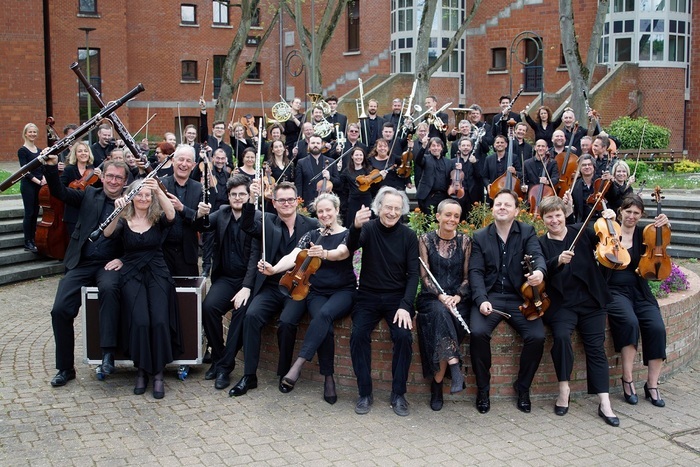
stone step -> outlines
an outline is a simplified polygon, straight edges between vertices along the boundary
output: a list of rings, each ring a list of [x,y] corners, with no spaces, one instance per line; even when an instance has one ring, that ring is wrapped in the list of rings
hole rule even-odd
[[[64,269],[63,264],[57,260],[49,259],[41,259],[36,261],[4,266],[0,267],[0,285],[25,280],[62,273]]]
[[[700,208],[696,210],[692,209],[682,208],[664,208],[662,212],[667,215],[673,225],[675,220],[679,220],[696,221],[700,225]],[[650,216],[655,215],[656,211],[646,211]]]
[[[9,248],[19,247],[23,246],[24,242],[24,237],[21,231],[17,233],[6,233],[0,236],[0,251]]]
[[[667,253],[673,258],[700,258],[700,246],[690,246],[677,244],[675,246],[670,244],[667,249]]]
[[[20,247],[8,248],[0,250],[0,266],[8,265],[17,264],[25,262],[34,261],[42,257],[40,257],[30,251],[26,251],[22,246],[18,246]]]
[[[0,210],[0,219],[4,220],[7,219],[22,219],[24,214],[24,210],[20,203],[20,207],[15,207],[9,206],[7,207],[3,206]]]
[[[22,232],[22,227],[23,222],[22,217],[17,218],[0,218],[0,234],[11,232]]]

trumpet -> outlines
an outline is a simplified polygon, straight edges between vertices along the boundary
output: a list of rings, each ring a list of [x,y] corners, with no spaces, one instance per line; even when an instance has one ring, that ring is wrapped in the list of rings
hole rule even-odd
[[[285,122],[291,118],[293,113],[293,110],[290,105],[286,103],[285,99],[281,99],[283,100],[273,105],[271,111],[273,118],[277,123],[281,123]]]
[[[307,95],[311,101],[312,107],[319,107],[322,111],[325,117],[331,115],[331,109],[329,104],[322,98],[322,94],[318,93],[307,93]]]

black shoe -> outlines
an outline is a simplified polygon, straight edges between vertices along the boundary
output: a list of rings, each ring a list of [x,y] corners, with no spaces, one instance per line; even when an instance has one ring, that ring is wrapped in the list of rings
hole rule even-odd
[[[634,405],[638,404],[638,397],[634,390],[634,381],[625,381],[624,378],[620,378],[623,384],[623,393],[625,401],[629,404]],[[631,393],[627,395],[626,388],[628,388]]]
[[[133,392],[136,395],[141,395],[145,394],[145,393],[149,380],[148,374],[143,370],[139,370],[137,376],[135,386]]]
[[[279,383],[278,387],[279,391],[285,394],[289,393],[294,389],[296,382],[296,381],[286,377],[280,377]]]
[[[59,370],[57,374],[53,378],[50,383],[52,387],[60,387],[66,385],[68,381],[72,380],[76,378],[76,372],[74,368],[66,370]]]
[[[403,395],[392,393],[391,396],[391,406],[396,415],[401,416],[408,416],[409,412],[408,403]]]
[[[257,388],[258,382],[257,377],[254,373],[253,375],[244,375],[239,381],[229,392],[229,396],[240,396],[246,394],[249,389]]]
[[[216,378],[217,376],[217,364],[216,362],[212,362],[209,368],[205,373],[204,378],[206,380],[212,380]]]
[[[603,413],[600,405],[599,404],[598,411],[598,415],[609,425],[615,427],[619,427],[620,422],[618,417],[613,416],[611,417],[607,416]]]
[[[203,357],[202,363],[211,363],[213,362],[209,348],[207,348]]]
[[[153,390],[152,392],[153,398],[158,399],[163,399],[165,394],[164,387],[164,381],[161,375],[161,378],[158,378],[154,377]]]
[[[221,371],[217,373],[215,381],[215,385],[214,385],[217,390],[222,390],[226,388],[230,385],[230,374],[224,371]]]
[[[529,390],[523,391],[519,391],[517,387],[517,383],[513,385],[518,397],[517,404],[517,408],[521,411],[525,413],[531,413],[531,403],[529,395]]]
[[[649,388],[647,383],[645,383],[644,388],[645,394],[645,398],[651,402],[654,406],[659,407],[665,407],[665,403],[663,399],[661,399],[659,393],[658,388]],[[656,392],[656,400],[652,396],[652,391]]]
[[[33,242],[26,242],[24,245],[25,252],[26,251],[30,251],[35,254],[38,253],[38,250],[36,246]]]
[[[111,352],[105,352],[103,356],[101,367],[103,375],[110,375],[114,373],[115,369],[114,358],[114,354]]]
[[[323,397],[326,402],[332,405],[336,403],[338,398],[336,393],[334,377],[331,374],[330,377],[326,377],[326,382],[324,382],[324,395]]]
[[[430,406],[433,411],[438,411],[442,409],[443,405],[443,382],[437,382],[433,379],[431,383],[431,393]]]
[[[476,407],[479,413],[484,414],[490,411],[490,403],[489,392],[484,390],[479,390],[476,401]]]
[[[570,396],[569,394],[567,405],[566,407],[556,405],[556,402],[554,408],[554,413],[559,416],[563,416],[567,414],[568,412],[569,407],[570,403]]]
[[[373,403],[373,397],[371,394],[367,396],[360,396],[357,401],[355,409],[355,413],[361,415],[369,413],[370,410]]]

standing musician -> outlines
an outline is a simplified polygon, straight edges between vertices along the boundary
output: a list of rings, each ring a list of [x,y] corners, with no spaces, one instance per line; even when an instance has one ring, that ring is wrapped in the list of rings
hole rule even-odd
[[[301,195],[305,206],[309,207],[317,195],[317,186],[316,181],[322,179],[318,178],[312,182],[313,177],[322,172],[322,178],[330,180],[330,171],[325,167],[326,163],[330,163],[332,159],[322,154],[323,142],[320,136],[312,135],[309,139],[309,157],[298,160],[295,171],[294,182],[296,186],[297,193]]]
[[[115,146],[113,137],[112,126],[108,123],[104,123],[99,125],[97,133],[98,141],[92,144],[91,149],[94,159],[94,164],[99,167],[105,159],[106,160],[107,156]]]
[[[477,104],[472,104],[468,109],[468,117],[473,128],[472,131],[484,129],[484,135],[482,141],[489,147],[494,144],[494,138],[495,138],[492,134],[491,125],[488,123],[482,120],[483,111],[481,107]]]
[[[175,152],[175,146],[172,144],[165,141],[157,144],[154,154],[157,164],[160,164],[166,157]],[[161,177],[172,176],[174,171],[172,159],[171,159],[158,169],[158,176]],[[146,176],[145,168],[139,167],[139,178],[142,178]]]
[[[246,149],[251,148],[256,148],[257,146],[253,140],[246,137],[246,127],[242,124],[236,121],[233,125],[229,124],[229,136],[233,154],[234,164],[231,168],[240,167],[243,165],[243,155]]]
[[[552,110],[546,106],[540,106],[537,111],[537,118],[535,122],[528,114],[529,106],[525,106],[527,107],[521,111],[521,117],[528,123],[535,133],[535,140],[543,139],[546,143],[548,147],[552,147],[552,136],[554,132],[562,123],[561,117],[553,122]]]
[[[317,352],[321,374],[325,376],[324,391],[324,400],[331,405],[337,401],[334,377],[334,364],[335,342],[333,327],[333,322],[350,314],[353,304],[356,291],[356,282],[349,250],[346,245],[348,230],[341,225],[338,218],[340,203],[338,197],[331,193],[323,193],[316,198],[313,206],[322,227],[308,231],[300,240],[298,245],[274,266],[267,264],[263,274],[270,275],[293,269],[298,274],[303,273],[298,268],[303,261],[298,255],[302,250],[306,250],[308,258],[319,258],[321,262],[318,270],[309,277],[310,289],[303,301],[308,309],[311,319],[299,355],[290,369],[281,379],[281,384],[288,392],[292,391],[301,374],[301,370],[305,362],[310,361]]]
[[[312,117],[311,122],[314,128],[314,134],[321,134],[319,129],[322,127],[318,125],[325,125],[326,121],[323,109],[317,105],[312,110]],[[326,137],[322,137],[323,141],[323,147],[326,152],[332,147],[331,141],[336,139],[335,131],[331,131]]]
[[[405,137],[401,139],[400,134],[395,133],[393,125],[389,122],[384,122],[382,129],[382,138],[386,141],[389,146],[391,153],[392,157],[400,159],[403,153],[407,147],[407,140]]]
[[[67,187],[75,180],[81,180],[84,176],[90,172],[99,177],[102,173],[99,168],[94,168],[93,162],[94,158],[87,142],[83,141],[77,141],[70,149],[69,155],[63,171],[60,175],[60,179],[63,185]],[[73,232],[79,217],[79,207],[65,205],[63,223],[69,240]]]
[[[473,303],[470,318],[470,350],[477,386],[476,409],[483,414],[490,410],[490,382],[491,354],[490,341],[492,332],[503,318],[500,314],[492,313],[493,309],[512,314],[508,322],[523,339],[519,374],[513,386],[518,396],[517,408],[528,414],[531,409],[529,390],[542,356],[545,337],[542,319],[528,320],[517,308],[524,303],[520,290],[523,280],[521,262],[526,254],[532,256],[534,263],[533,273],[525,278],[527,285],[536,287],[544,281],[546,266],[534,228],[515,219],[518,213],[518,196],[513,190],[502,190],[495,197],[492,210],[494,222],[474,233],[469,264],[469,279]]]
[[[547,265],[548,286],[547,290],[552,303],[542,319],[551,327],[553,338],[551,354],[559,385],[559,394],[554,406],[554,413],[559,416],[567,415],[570,404],[570,382],[574,361],[574,354],[571,339],[574,330],[578,330],[582,340],[586,359],[586,371],[589,394],[597,394],[599,399],[598,415],[610,426],[619,426],[619,421],[612,409],[609,396],[609,369],[604,347],[606,319],[605,305],[610,303],[611,297],[604,279],[592,254],[598,242],[598,237],[581,223],[571,226],[566,225],[567,215],[571,214],[571,196],[567,193],[564,201],[557,197],[549,197],[542,200],[539,210],[547,230],[539,239]],[[614,218],[614,211],[606,210],[602,215],[607,218]],[[571,249],[579,233],[576,253]]]
[[[523,192],[527,193],[528,188],[537,184],[550,185],[551,182],[552,189],[559,182],[559,170],[555,160],[549,156],[552,154],[548,151],[546,140],[540,139],[535,143],[535,156],[526,161],[523,167],[523,183],[521,187]],[[546,170],[542,169],[546,166]]]
[[[198,163],[200,162],[199,157],[201,146],[199,142],[197,142],[197,130],[195,125],[189,124],[184,129],[184,144],[191,146],[194,148],[197,159],[196,162]]]
[[[611,185],[606,194],[606,198],[609,208],[616,212],[622,204],[622,200],[627,196],[635,194],[632,185],[635,181],[635,176],[630,174],[630,168],[626,161],[618,160],[613,164],[611,171]]]
[[[207,142],[208,146],[214,150],[221,148],[225,151],[229,166],[233,168],[232,147],[224,142],[224,138],[226,129],[225,122],[221,120],[214,121],[212,125],[212,135],[209,134],[207,119],[207,104],[203,97],[200,97],[199,101],[200,107],[200,142],[202,143]]]
[[[244,232],[241,226],[241,216],[244,204],[249,200],[249,179],[243,175],[232,175],[226,183],[225,191],[230,202],[211,214],[209,228],[215,239],[215,253],[213,257],[212,284],[202,304],[202,319],[208,343],[211,348],[212,364],[205,374],[205,380],[215,379],[215,388],[221,390],[229,386],[231,373],[235,366],[235,356],[242,346],[242,330],[244,317],[254,288],[257,270],[257,262],[260,255],[260,242]],[[232,312],[226,342],[224,347],[222,318],[230,309]],[[200,221],[197,228],[205,229]]]
[[[265,155],[269,154],[270,148],[273,142],[280,140],[284,143],[283,134],[283,127],[280,123],[276,123],[269,126],[266,132],[264,130],[263,133],[269,136],[269,140],[264,138],[261,144],[261,154]]]
[[[590,155],[592,154],[591,145],[592,147],[592,139],[591,137],[586,135],[582,137],[580,141],[580,145],[581,155],[587,154]]]
[[[301,106],[302,102],[299,97],[295,97],[291,102],[292,114],[288,120],[284,122],[284,132],[283,130],[288,151],[291,152],[297,144],[302,127],[302,124],[306,121],[305,113],[301,111]]]
[[[350,253],[362,247],[362,262],[357,299],[353,311],[353,326],[350,341],[352,363],[357,380],[359,395],[355,408],[357,414],[365,414],[369,412],[373,403],[371,371],[371,333],[383,318],[389,329],[393,343],[391,407],[398,416],[409,415],[408,403],[404,397],[412,356],[412,325],[413,305],[418,283],[418,242],[414,232],[400,222],[401,216],[409,213],[409,202],[405,193],[390,187],[383,187],[372,202],[372,210],[378,218],[370,221],[370,208],[362,207],[357,214],[347,242]]]
[[[352,150],[350,162],[342,171],[340,175],[340,185],[346,189],[348,193],[346,212],[345,225],[351,225],[354,221],[355,215],[362,206],[367,206],[371,205],[372,199],[371,191],[361,191],[357,182],[357,177],[367,175],[371,172],[372,168],[365,150],[359,146]]]
[[[447,126],[449,120],[449,116],[444,112],[437,112],[437,100],[435,96],[429,96],[425,98],[425,105],[427,113],[426,121],[429,125],[429,131],[428,136],[431,138],[436,137],[440,138],[443,143],[443,148],[447,140],[446,138]]]
[[[515,138],[513,150],[514,158],[518,159],[522,166],[526,160],[530,159],[533,155],[533,148],[525,139],[527,131],[527,124],[523,122],[520,122],[515,125],[514,134]]]
[[[303,137],[295,145],[292,150],[293,160],[297,163],[302,159],[306,158],[308,154],[308,148],[310,139],[314,134],[313,124],[310,122],[306,122],[302,124],[302,131]]]
[[[501,112],[494,115],[491,126],[492,128],[492,134],[494,138],[498,135],[508,136],[508,126],[507,122],[512,119],[518,123],[521,122],[521,118],[519,114],[511,110],[511,95],[504,95],[499,98],[499,105]]]
[[[484,186],[481,173],[482,173],[483,160],[479,160],[472,152],[472,141],[467,137],[462,137],[458,142],[459,152],[454,155],[454,168],[463,172],[462,181],[462,185],[464,188],[464,196],[458,200],[461,207],[461,220],[466,219],[475,203],[483,200],[484,194]]]
[[[499,135],[495,137],[493,145],[495,153],[486,157],[482,167],[482,181],[488,193],[491,184],[508,170],[515,176],[518,176],[521,171],[520,161],[513,157],[512,166],[507,166],[507,150],[508,142],[505,136]]]
[[[415,164],[415,157],[418,151],[423,151],[427,150],[427,146],[430,139],[428,135],[429,128],[427,123],[423,121],[416,125],[416,133],[413,139],[413,145],[409,146],[413,152],[414,156],[414,172],[413,181],[415,186],[418,186],[422,177],[422,171],[420,167]]]
[[[377,139],[381,138],[381,133],[384,123],[384,119],[377,114],[378,104],[375,99],[370,99],[367,104],[367,118],[361,127],[368,133],[362,135],[362,142],[368,146],[366,147],[373,147]]]
[[[466,119],[458,122],[458,126],[452,128],[450,132],[447,136],[447,141],[452,141],[450,149],[450,157],[455,158],[459,154],[458,141],[463,137],[471,137],[472,128],[471,123]]]
[[[595,172],[595,163],[592,156],[585,154],[579,158],[578,163],[579,176],[571,190],[571,194],[573,202],[573,214],[575,222],[583,222],[588,216],[592,208],[587,202],[588,198],[594,193],[594,183],[596,179]],[[593,217],[594,220],[601,216],[597,213]]]
[[[403,106],[403,100],[400,98],[394,98],[392,101],[392,112],[383,116],[385,123],[391,123],[394,129],[395,133],[398,133],[406,120],[406,116],[402,114]]]
[[[348,122],[346,116],[337,112],[338,99],[334,94],[325,100],[328,104],[331,110],[330,115],[326,117],[326,120],[334,126],[334,128],[337,123],[340,131],[346,132]]]
[[[454,160],[443,158],[444,145],[443,141],[438,137],[431,137],[429,143],[429,153],[425,155],[425,151],[418,151],[415,156],[414,163],[422,168],[423,175],[417,188],[416,196],[420,209],[426,214],[430,214],[432,208],[434,212],[440,202],[448,198],[447,190],[450,184],[450,173],[454,167]]]
[[[588,134],[586,126],[579,126],[573,137],[573,142],[571,138],[576,120],[574,112],[572,108],[566,107],[561,115],[563,126],[561,129],[565,135],[565,141],[572,141],[572,145],[576,150],[576,154],[582,154],[581,139]],[[599,134],[599,130],[597,125],[593,132],[592,136],[595,136]],[[588,114],[589,118],[593,117],[591,109]]]
[[[260,355],[262,328],[279,312],[278,331],[279,360],[277,374],[280,378],[279,390],[284,393],[288,392],[287,387],[281,384],[281,378],[290,370],[298,323],[306,310],[305,302],[296,301],[282,293],[279,288],[280,273],[266,276],[262,273],[272,264],[276,264],[284,256],[291,252],[306,233],[318,226],[317,220],[297,214],[297,192],[293,183],[281,182],[276,185],[273,192],[273,203],[277,214],[265,213],[265,219],[255,215],[255,207],[251,198],[243,207],[241,222],[242,230],[263,242],[264,260],[258,261],[258,273],[252,300],[245,315],[243,326],[244,375],[229,392],[229,396],[240,396],[257,387],[257,378],[256,374]],[[255,196],[259,195],[260,189],[257,182],[252,182],[251,193]],[[265,235],[263,239],[263,221]]]
[[[567,149],[566,143],[567,143],[564,131],[560,130],[555,130],[552,136],[552,146],[550,150],[552,158],[555,158],[558,154],[562,153],[566,153]],[[578,153],[576,148],[572,146],[571,150],[571,154],[577,155]]]
[[[606,180],[610,178],[610,169],[616,160],[616,156],[608,154],[608,148],[610,144],[610,141],[607,135],[602,135],[600,134],[595,137],[591,146],[591,152],[595,159],[596,165],[596,177],[599,178],[603,177]]]
[[[190,178],[190,174],[195,165],[194,149],[190,146],[180,145],[175,151],[173,159],[173,175],[160,179],[168,192],[168,196],[175,210],[175,220],[164,241],[163,252],[165,260],[172,276],[185,276],[190,277],[199,276],[198,257],[198,238],[194,223],[196,221],[199,203],[202,197],[202,187],[201,183]]]
[[[427,265],[439,285],[435,284],[423,266],[421,270],[421,291],[416,300],[418,333],[423,372],[423,377],[431,377],[431,394],[430,405],[432,410],[439,411],[443,405],[443,379],[449,365],[451,381],[450,393],[454,394],[461,391],[465,388],[460,345],[467,332],[450,310],[455,310],[466,324],[469,319],[469,312],[471,305],[468,275],[468,262],[471,249],[471,241],[468,236],[457,232],[461,216],[459,203],[451,199],[447,199],[439,203],[436,214],[438,229],[422,235],[419,240],[419,252],[421,260]]]
[[[613,297],[612,302],[608,304],[608,315],[615,351],[621,353],[623,391],[626,402],[633,405],[638,401],[633,379],[633,369],[640,333],[643,346],[643,363],[648,367],[647,380],[644,385],[645,398],[657,407],[664,407],[666,402],[661,398],[658,388],[659,378],[663,362],[666,358],[666,330],[658,303],[651,291],[647,281],[635,273],[643,252],[643,228],[637,224],[644,214],[644,203],[638,195],[631,195],[624,198],[619,210],[621,226],[621,243],[629,252],[632,261],[625,269],[617,270],[607,269],[603,272]],[[666,215],[662,213],[654,218],[653,227],[670,226],[669,221]]]
[[[100,340],[103,356],[101,368],[102,374],[109,375],[114,371],[114,354],[117,350],[120,312],[120,295],[119,281],[122,250],[121,241],[102,236],[93,243],[88,241],[89,235],[114,211],[114,200],[120,197],[128,175],[128,167],[122,162],[106,162],[101,178],[103,183],[101,189],[89,185],[84,191],[64,187],[60,181],[56,165],[58,161],[57,156],[53,155],[48,158],[45,168],[46,177],[51,195],[79,209],[76,231],[70,239],[64,261],[66,272],[59,284],[51,314],[56,350],[56,367],[59,371],[50,382],[53,387],[63,386],[76,377],[74,365],[74,320],[78,313],[81,303],[81,290],[83,286],[94,285],[98,286],[100,307],[99,314]]]

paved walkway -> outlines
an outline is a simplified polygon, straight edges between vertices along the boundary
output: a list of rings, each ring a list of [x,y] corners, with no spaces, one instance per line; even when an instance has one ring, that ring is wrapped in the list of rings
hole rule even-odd
[[[0,287],[0,465],[235,465],[240,464],[273,465],[301,464],[306,465],[585,465],[699,465],[700,455],[700,361],[660,385],[667,407],[660,409],[641,399],[638,406],[625,405],[619,394],[613,395],[614,407],[621,419],[621,428],[608,427],[596,414],[596,397],[575,397],[568,415],[559,418],[552,413],[553,400],[534,399],[532,414],[520,414],[511,399],[493,400],[490,414],[478,415],[471,401],[447,401],[441,413],[431,411],[425,398],[409,397],[411,416],[400,419],[389,408],[387,393],[375,393],[375,405],[368,416],[354,415],[355,391],[340,391],[338,404],[331,406],[323,401],[321,384],[301,381],[290,395],[279,393],[273,373],[260,372],[260,387],[239,398],[230,398],[203,378],[204,368],[195,369],[184,383],[176,379],[174,368],[166,375],[166,398],[158,402],[149,395],[133,396],[134,369],[123,368],[106,382],[97,381],[92,368],[77,361],[78,379],[56,390],[47,383],[54,374],[54,347],[49,313],[58,281],[57,277]],[[78,331],[75,355],[82,356],[82,337]],[[235,381],[241,376],[238,368],[231,377]]]

